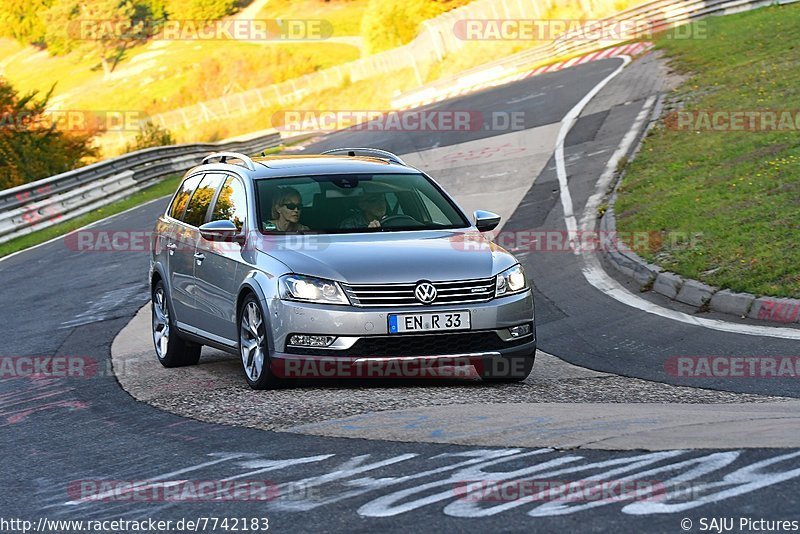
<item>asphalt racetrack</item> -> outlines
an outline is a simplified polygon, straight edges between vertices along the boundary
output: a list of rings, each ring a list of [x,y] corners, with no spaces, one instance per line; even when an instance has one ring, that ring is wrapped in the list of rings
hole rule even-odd
[[[313,384],[276,393],[248,391],[233,358],[205,350],[201,364],[171,383],[152,356],[152,381],[114,376],[111,345],[127,325],[126,354],[146,353],[152,340],[131,321],[149,300],[146,252],[78,252],[62,238],[0,261],[4,289],[0,320],[6,333],[2,356],[80,356],[98,362],[98,372],[88,378],[5,378],[0,381],[0,451],[6,463],[0,497],[4,517],[57,520],[267,518],[273,531],[558,531],[697,531],[704,517],[800,520],[791,504],[800,488],[800,450],[791,447],[797,428],[795,400],[800,394],[796,379],[703,379],[674,376],[666,362],[677,356],[795,355],[799,341],[789,333],[770,335],[770,326],[705,313],[703,319],[724,322],[724,329],[675,318],[695,311],[630,288],[636,298],[622,303],[587,278],[585,256],[520,245],[515,251],[534,283],[539,348],[544,352],[526,383],[510,386],[471,384]],[[506,234],[566,230],[565,192],[579,222],[611,158],[651,110],[669,84],[662,65],[651,53],[620,70],[624,60],[614,57],[435,104],[430,109],[479,111],[485,116],[522,116],[521,129],[483,128],[467,132],[336,132],[306,147],[307,152],[345,146],[369,146],[394,151],[435,177],[467,209],[483,208],[503,214]],[[642,501],[617,494],[601,500],[548,501],[510,495],[473,500],[462,488],[468,482],[530,480],[631,480],[687,489],[680,495]],[[269,480],[277,498],[226,501],[106,498],[80,500],[81,482]],[[149,231],[168,200],[161,199],[94,225],[93,230]],[[582,107],[573,126],[563,121],[604,79],[608,82]],[[636,434],[659,417],[672,418],[660,433]],[[715,437],[702,429],[717,417],[727,422]],[[221,387],[211,394],[194,373],[205,373]],[[153,384],[178,383],[177,391],[152,392]],[[608,270],[605,276],[624,287],[627,283]],[[566,170],[566,183],[559,179],[559,164]],[[561,136],[563,160],[556,155]]]

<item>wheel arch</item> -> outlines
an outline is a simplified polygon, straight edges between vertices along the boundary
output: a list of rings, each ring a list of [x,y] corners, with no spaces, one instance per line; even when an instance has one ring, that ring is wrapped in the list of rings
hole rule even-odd
[[[237,294],[236,309],[236,323],[238,332],[239,325],[241,318],[243,304],[248,295],[254,295],[261,305],[268,347],[270,353],[275,351],[271,325],[270,307],[267,305],[268,299],[266,294],[258,280],[259,275],[254,272],[249,274],[242,283]]]
[[[158,281],[162,281],[169,291],[169,280],[160,263],[155,263],[152,268],[150,274],[150,288],[151,294],[156,285]]]

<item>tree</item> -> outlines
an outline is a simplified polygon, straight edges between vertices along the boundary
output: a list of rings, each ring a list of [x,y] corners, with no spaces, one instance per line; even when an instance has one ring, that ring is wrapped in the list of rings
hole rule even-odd
[[[54,124],[46,112],[46,108],[50,93],[39,99],[36,92],[21,96],[6,82],[0,78],[0,188],[9,188],[73,169],[81,165],[84,159],[97,156],[97,149],[92,146],[93,131],[65,132],[58,129],[58,125]]]
[[[126,145],[125,151],[129,152],[146,148],[176,144],[175,138],[170,131],[148,120],[140,129],[133,142]]]
[[[0,34],[14,39],[25,44],[43,45],[46,31],[45,25],[39,14],[51,6],[53,0],[0,0]]]
[[[216,20],[235,12],[239,4],[239,0],[166,0],[166,7],[170,19],[179,20],[179,19],[196,21],[203,20],[207,21]]]
[[[442,13],[469,3],[470,0],[370,0],[363,16],[361,26],[361,33],[364,38],[367,52],[372,53],[378,52],[406,44],[412,40],[417,34],[421,23]]]
[[[124,51],[130,46],[144,37],[146,33],[142,31],[144,21],[138,18],[147,11],[142,5],[138,5],[131,0],[94,0],[90,3],[77,0],[55,0],[51,7],[42,14],[46,27],[45,40],[48,50],[53,54],[64,54],[83,47],[98,55],[105,75],[109,75]]]

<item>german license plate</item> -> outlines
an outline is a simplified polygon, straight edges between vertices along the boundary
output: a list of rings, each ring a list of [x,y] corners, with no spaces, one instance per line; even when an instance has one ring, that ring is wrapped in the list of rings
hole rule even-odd
[[[470,313],[467,311],[453,311],[449,312],[424,313],[410,314],[389,314],[389,334],[415,332],[445,331],[462,330],[469,330],[471,326],[470,321]]]

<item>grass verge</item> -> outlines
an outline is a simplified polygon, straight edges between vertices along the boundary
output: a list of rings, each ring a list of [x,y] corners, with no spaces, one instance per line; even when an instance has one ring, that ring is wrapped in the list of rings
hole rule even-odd
[[[640,254],[669,270],[715,286],[762,295],[800,297],[800,217],[800,123],[792,131],[713,131],[698,121],[687,125],[659,126],[652,130],[636,159],[627,167],[616,206],[618,229],[622,232],[662,232],[660,244]],[[705,19],[698,29],[707,34],[707,39],[659,39],[656,44],[672,59],[672,67],[691,75],[669,100],[684,102],[684,111],[790,111],[798,118],[800,110],[800,4],[760,9],[746,13]],[[689,239],[670,239],[677,235]]]

